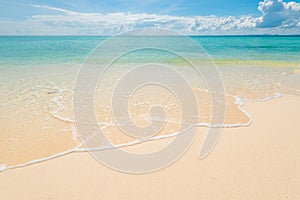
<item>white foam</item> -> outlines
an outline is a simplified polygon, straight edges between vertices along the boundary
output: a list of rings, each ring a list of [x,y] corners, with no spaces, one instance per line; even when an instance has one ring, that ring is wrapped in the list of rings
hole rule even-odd
[[[60,89],[62,88],[56,89],[55,87],[55,90],[57,90],[56,94],[51,100],[51,102],[55,105],[53,105],[50,107],[54,110],[50,112],[53,117],[61,121],[71,123],[75,123],[75,120],[65,117],[59,116],[58,113],[64,110],[65,110],[64,102],[62,98],[61,94],[67,91],[66,89]],[[51,88],[52,90],[54,89],[52,88]]]
[[[4,164],[0,164],[0,172],[4,171],[5,169],[6,171],[7,166]]]
[[[235,98],[235,104],[241,106],[243,105],[243,102],[241,97],[237,96]]]
[[[2,169],[2,171],[6,170],[11,169],[19,168],[27,166],[38,163],[45,161],[50,160],[54,158],[62,156],[68,154],[78,151],[82,151],[76,148],[75,148],[73,149],[72,149],[56,154],[46,157],[38,159],[35,159],[28,162],[16,165],[10,166],[3,165],[6,167]]]
[[[211,128],[226,128],[239,127],[248,126],[252,124],[253,120],[249,113],[246,112],[242,107],[244,104],[244,102],[258,102],[265,101],[277,98],[282,97],[282,94],[276,92],[273,96],[258,100],[246,100],[241,98],[237,96],[233,98],[235,98],[235,103],[238,107],[244,114],[248,116],[249,120],[247,123],[227,124],[216,124],[202,123],[191,125],[186,129],[182,131],[166,135],[154,136],[147,138],[142,138],[129,142],[116,145],[112,144],[103,145],[98,147],[92,148],[87,148],[77,147],[51,156],[33,160],[25,163],[12,166],[7,166],[4,164],[0,164],[0,172],[5,170],[23,167],[37,163],[38,163],[59,157],[65,155],[72,153],[78,152],[99,151],[107,150],[112,149],[135,145],[148,141],[174,137],[184,133],[184,132],[190,128],[199,126]],[[61,120],[66,122],[70,122],[74,123],[75,121],[68,118],[61,117],[56,115],[52,115]],[[76,130],[74,126],[72,126],[73,137],[78,137]],[[102,126],[104,124],[110,126],[108,124],[99,122]]]
[[[78,136],[78,134],[76,128],[73,126],[71,126],[72,136],[72,140],[75,141],[77,140]]]
[[[60,116],[53,112],[51,112],[51,115],[55,118],[61,121],[71,123],[75,123],[75,120],[65,117]]]

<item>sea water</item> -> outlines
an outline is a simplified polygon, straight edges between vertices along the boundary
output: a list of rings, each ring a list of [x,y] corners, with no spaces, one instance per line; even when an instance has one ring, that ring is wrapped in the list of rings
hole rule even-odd
[[[151,45],[154,40],[167,45],[164,51],[157,49],[142,49],[128,54],[116,62],[101,79],[95,92],[95,113],[98,125],[105,135],[117,147],[138,143],[144,140],[162,138],[176,135],[180,125],[183,121],[177,96],[164,88],[156,86],[144,87],[132,94],[128,93],[128,111],[134,123],[141,127],[146,127],[154,121],[165,121],[165,130],[148,138],[136,139],[130,135],[124,134],[118,129],[123,126],[115,121],[111,105],[114,90],[125,73],[132,70],[132,66],[143,63],[158,63],[166,65],[172,65],[183,77],[192,82],[191,87],[198,101],[199,113],[194,122],[197,126],[214,127],[227,127],[248,126],[252,123],[251,114],[242,109],[243,101],[257,101],[268,100],[285,95],[299,95],[300,36],[192,36],[191,39],[200,45],[205,54],[203,58],[195,57],[195,50],[183,43],[180,37],[170,36],[152,38],[146,37],[142,39]],[[87,59],[93,50],[110,37],[80,36],[0,36],[0,148],[0,170],[26,165],[69,153],[86,150],[82,147],[77,131],[73,112],[79,112],[73,106],[73,96],[75,91],[76,78],[83,63],[90,65],[108,64],[115,49],[106,49],[105,53],[100,55],[87,63]],[[223,84],[226,112],[223,123],[213,123],[211,95],[214,91],[209,91],[205,86],[205,81],[196,82],[198,77],[193,71],[186,60],[166,51],[169,49],[176,50],[178,54],[184,53],[187,60],[195,60],[216,65]],[[166,112],[165,118],[151,118],[149,113],[153,105],[160,105]],[[113,147],[104,143],[94,147],[103,150]],[[207,79],[214,79],[213,75],[207,75]]]

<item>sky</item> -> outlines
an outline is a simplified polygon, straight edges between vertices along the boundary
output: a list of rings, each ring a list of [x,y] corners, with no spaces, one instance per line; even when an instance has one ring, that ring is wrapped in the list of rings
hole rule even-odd
[[[9,0],[0,0],[0,35],[111,35],[142,28],[162,28],[176,31],[183,34],[192,35],[222,35],[255,34],[300,34],[300,0],[295,0],[291,1],[287,0],[17,0],[13,1]]]

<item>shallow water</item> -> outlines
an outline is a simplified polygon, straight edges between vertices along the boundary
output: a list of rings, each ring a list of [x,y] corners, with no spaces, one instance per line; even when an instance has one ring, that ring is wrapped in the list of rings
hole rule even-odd
[[[94,107],[97,123],[104,135],[112,143],[120,146],[134,143],[138,139],[131,133],[135,131],[134,127],[127,127],[126,120],[130,119],[134,125],[142,128],[153,124],[153,134],[139,135],[139,139],[149,137],[159,138],[180,132],[182,124],[194,124],[200,126],[218,126],[229,127],[246,126],[251,123],[251,114],[243,110],[241,106],[243,101],[259,101],[275,98],[281,95],[299,95],[299,61],[300,41],[298,37],[195,37],[193,39],[201,43],[208,52],[217,62],[219,73],[224,85],[224,91],[214,91],[207,88],[206,79],[214,80],[214,76],[207,66],[207,57],[199,58],[193,58],[193,49],[182,48],[175,38],[169,38],[179,51],[185,51],[190,59],[196,59],[202,63],[199,68],[208,69],[205,78],[200,78],[193,68],[182,59],[161,51],[139,51],[121,59],[108,69],[97,85],[94,96]],[[85,107],[73,107],[73,96],[76,91],[75,83],[77,74],[82,62],[92,48],[106,38],[100,37],[0,37],[0,113],[0,151],[0,163],[11,167],[60,154],[83,150],[76,128],[74,112],[79,112]],[[119,121],[115,121],[113,109],[120,110],[124,109],[116,104],[112,108],[112,99],[115,91],[125,74],[134,69],[136,65],[147,62],[168,64],[188,81],[197,103],[198,114],[186,117],[181,109],[187,109],[187,113],[193,113],[193,107],[182,105],[180,98],[169,89],[157,85],[143,86],[130,93],[125,93],[120,97],[128,100],[128,113],[118,114]],[[225,106],[224,121],[217,123],[213,121],[213,112],[212,97],[214,92],[219,94]],[[165,112],[163,116],[159,113],[151,118],[150,111],[153,106],[160,106]],[[112,147],[107,143],[101,141],[91,145],[104,149]],[[175,76],[170,75],[162,76],[162,80],[177,80]],[[92,59],[86,64],[93,66],[96,59]],[[104,55],[104,59],[99,62],[102,64],[110,56]],[[175,90],[182,91],[181,85],[177,84]],[[146,73],[144,79],[152,75]],[[130,118],[124,114],[130,113]],[[87,136],[93,136],[91,132]]]

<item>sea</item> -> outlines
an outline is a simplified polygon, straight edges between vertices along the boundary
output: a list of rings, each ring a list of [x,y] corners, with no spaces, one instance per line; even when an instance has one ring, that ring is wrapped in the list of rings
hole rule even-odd
[[[64,155],[94,149],[101,151],[168,137],[174,137],[182,133],[183,129],[189,127],[226,128],[250,126],[253,120],[250,113],[243,109],[244,102],[268,101],[287,95],[300,95],[300,36],[277,36],[273,35],[251,36],[126,36],[0,36],[0,171],[26,166]],[[106,140],[94,142],[90,142],[96,133],[92,130],[101,130],[101,134],[105,136]],[[88,131],[84,133],[78,128],[79,124],[89,125]]]

